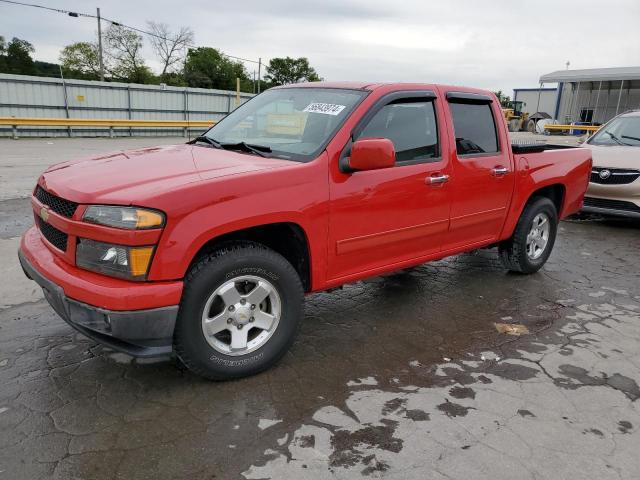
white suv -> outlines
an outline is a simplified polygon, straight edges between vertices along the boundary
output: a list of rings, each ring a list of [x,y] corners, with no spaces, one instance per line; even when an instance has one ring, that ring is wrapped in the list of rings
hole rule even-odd
[[[612,215],[640,218],[640,110],[623,113],[617,116],[601,127],[583,146],[592,149],[593,166],[590,182],[585,198],[583,211]]]

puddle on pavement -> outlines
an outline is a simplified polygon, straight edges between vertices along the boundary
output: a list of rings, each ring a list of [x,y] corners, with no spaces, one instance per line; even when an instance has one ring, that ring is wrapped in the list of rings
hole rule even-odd
[[[563,472],[548,470],[532,457],[532,448],[539,446],[553,451],[557,450],[572,458],[575,449],[585,448],[600,459],[572,478],[617,478],[618,472],[611,470],[608,449],[612,444],[612,435],[632,433],[634,424],[628,418],[640,419],[640,412],[633,409],[638,387],[634,380],[615,371],[622,356],[609,364],[605,358],[590,370],[566,363],[571,360],[581,362],[595,351],[616,355],[615,346],[628,335],[640,340],[640,312],[637,303],[623,306],[613,303],[577,306],[578,313],[563,319],[561,328],[575,333],[541,332],[539,338],[546,346],[529,349],[526,340],[510,346],[514,348],[510,360],[477,362],[462,360],[432,367],[416,363],[412,368],[432,370],[433,376],[429,386],[401,385],[395,391],[375,385],[353,389],[342,406],[324,406],[290,433],[291,442],[271,451],[242,474],[247,478],[327,478],[328,473],[340,478],[377,477],[377,472],[403,472],[408,464],[421,466],[446,478],[461,468],[457,452],[489,447],[496,454],[497,446],[493,444],[500,435],[508,440],[499,447],[509,449],[486,463],[501,460],[500,466],[518,467],[520,472],[536,472],[545,478],[564,477]],[[599,330],[603,318],[618,323],[618,331],[612,330],[585,343],[579,338],[591,329]],[[637,449],[637,444],[618,444],[617,448],[631,455]],[[568,358],[561,351],[568,344],[573,345],[573,354]],[[298,440],[312,432],[315,440],[311,443]],[[472,467],[482,469],[476,456],[470,456]],[[593,444],[584,434],[588,434],[605,443]],[[522,448],[521,455],[515,455],[511,448]],[[637,467],[633,463],[627,467],[632,471]],[[596,420],[597,426],[587,426]],[[425,427],[417,422],[429,422]]]

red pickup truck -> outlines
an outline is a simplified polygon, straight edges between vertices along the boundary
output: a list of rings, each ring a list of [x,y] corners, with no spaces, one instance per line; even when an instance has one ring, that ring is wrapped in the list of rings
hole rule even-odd
[[[270,89],[241,106],[197,139],[185,144],[121,152],[55,165],[40,177],[32,196],[35,224],[22,238],[19,257],[27,276],[41,285],[52,308],[73,327],[99,342],[138,357],[175,353],[190,370],[214,380],[255,374],[278,361],[292,342],[301,320],[303,295],[479,248],[494,246],[508,271],[535,273],[550,256],[560,219],[580,209],[591,171],[591,154],[588,149],[511,145],[498,100],[492,93],[476,89],[422,84],[311,83]]]

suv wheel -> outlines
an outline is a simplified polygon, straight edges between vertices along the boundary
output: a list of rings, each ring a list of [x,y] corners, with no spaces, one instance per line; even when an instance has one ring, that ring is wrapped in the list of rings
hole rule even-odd
[[[516,226],[513,236],[499,246],[499,253],[502,264],[510,271],[529,274],[536,272],[545,264],[553,248],[557,232],[558,217],[555,206],[549,198],[539,197],[529,202],[525,208]]]
[[[193,372],[209,379],[222,380],[252,375],[268,368],[279,360],[290,346],[298,329],[302,310],[303,288],[298,274],[287,260],[277,253],[259,244],[244,242],[219,249],[199,261],[192,267],[187,275],[174,336],[176,353],[183,363]]]

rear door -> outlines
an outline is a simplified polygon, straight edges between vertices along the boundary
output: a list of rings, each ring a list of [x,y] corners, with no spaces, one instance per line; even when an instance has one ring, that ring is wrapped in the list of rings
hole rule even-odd
[[[455,142],[452,146],[453,170],[451,178],[452,198],[450,224],[444,247],[445,250],[456,249],[481,243],[488,243],[497,239],[504,223],[514,186],[514,168],[510,151],[510,143],[504,128],[499,128],[502,124],[500,105],[495,104],[493,97],[474,93],[447,91],[446,97],[450,114],[450,133]]]
[[[354,140],[366,138],[389,138],[394,144],[397,162],[395,167],[377,170],[342,173],[336,165],[332,165],[330,187],[330,213],[328,274],[330,279],[342,278],[438,252],[448,228],[450,195],[446,180],[448,176],[448,146],[442,147],[442,105],[437,103],[434,92],[395,92],[382,97],[365,115],[352,134]],[[445,181],[431,181],[431,177],[445,179]]]

